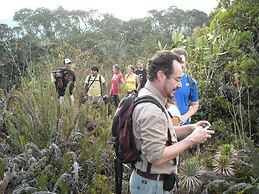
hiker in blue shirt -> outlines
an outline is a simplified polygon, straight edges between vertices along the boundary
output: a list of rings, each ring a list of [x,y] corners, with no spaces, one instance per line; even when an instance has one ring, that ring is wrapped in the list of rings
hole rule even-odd
[[[199,107],[198,86],[196,81],[189,75],[185,73],[184,73],[182,78],[181,81],[182,87],[175,91],[175,94],[174,94],[176,102],[181,114],[181,125],[183,125],[190,124],[191,120],[191,116],[195,114],[197,111]],[[171,52],[178,54],[182,59],[182,68],[183,72],[185,72],[186,66],[188,59],[188,55],[186,51],[182,48],[174,48]]]

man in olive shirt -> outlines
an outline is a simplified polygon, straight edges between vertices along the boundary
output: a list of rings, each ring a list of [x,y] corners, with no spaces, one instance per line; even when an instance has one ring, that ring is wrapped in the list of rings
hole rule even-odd
[[[167,112],[163,113],[161,109],[154,104],[148,102],[140,104],[134,109],[133,116],[133,128],[135,140],[137,147],[141,152],[141,161],[138,161],[135,165],[135,170],[132,172],[130,180],[130,191],[132,194],[151,193],[171,193],[174,191],[164,191],[163,185],[166,174],[177,173],[177,163],[175,159],[188,148],[193,145],[199,143],[204,143],[214,132],[207,129],[210,127],[210,123],[206,121],[200,121],[194,124],[177,127],[173,127],[171,120]],[[149,95],[153,97],[164,107],[168,98],[177,88],[181,87],[181,78],[183,74],[181,66],[181,58],[176,54],[174,54],[169,51],[162,51],[153,57],[148,66],[148,81],[143,89],[140,91],[138,96],[142,96]],[[172,145],[166,147],[166,143],[168,139],[168,128],[171,135]],[[177,142],[177,137],[184,135],[188,135],[186,138],[179,142]],[[151,163],[151,169],[149,168]]]
[[[104,96],[106,96],[107,90],[106,92],[106,87],[105,80],[103,76],[99,74],[99,69],[97,66],[93,66],[90,68],[91,74],[86,77],[84,89],[84,94],[85,98],[91,101],[94,100],[98,101],[102,101]]]

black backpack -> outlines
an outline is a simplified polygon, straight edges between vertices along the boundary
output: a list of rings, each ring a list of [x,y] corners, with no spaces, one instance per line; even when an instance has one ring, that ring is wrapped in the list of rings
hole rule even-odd
[[[192,78],[192,76],[187,74],[187,78],[190,85],[190,96],[192,96],[193,95],[194,87],[196,81]]]
[[[66,85],[65,74],[64,69],[59,69],[57,70],[53,72],[52,72],[55,79],[55,85],[58,91],[59,90],[65,90]]]
[[[123,164],[127,164],[130,163],[133,167],[136,162],[141,160],[141,152],[137,150],[134,138],[133,129],[132,116],[134,108],[139,104],[149,102],[154,104],[157,106],[165,113],[165,109],[154,97],[148,96],[137,97],[137,94],[133,93],[126,97],[127,98],[122,99],[115,113],[112,125],[112,134],[114,138],[115,136],[114,146],[116,157],[114,161],[115,172],[116,194],[120,194],[122,189]],[[170,145],[172,144],[170,132],[168,128],[168,140],[166,145]],[[151,173],[150,172],[151,168],[151,164],[149,162],[147,172]]]
[[[74,87],[74,83],[73,81],[74,77],[73,77],[74,72],[69,69],[62,68],[57,70],[53,72],[52,72],[55,79],[55,83],[56,89],[60,97],[65,95],[66,88],[69,86],[69,92],[71,96],[72,92],[72,91]]]

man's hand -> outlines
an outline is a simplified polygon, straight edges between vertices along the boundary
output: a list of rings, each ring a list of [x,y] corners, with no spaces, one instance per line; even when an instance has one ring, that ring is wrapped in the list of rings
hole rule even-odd
[[[190,127],[191,125],[190,129],[191,127],[191,132],[195,130],[196,128],[202,126],[200,127],[206,128],[204,127],[209,126],[210,129],[211,125],[208,121],[202,120],[203,121],[199,121],[193,124],[189,124]]]
[[[110,98],[112,95],[112,90],[111,90],[108,95]]]
[[[180,122],[181,125],[185,123],[188,119],[189,118],[185,115],[182,115],[181,118],[181,124]]]
[[[75,87],[72,92],[72,94],[75,98],[76,95],[76,92]]]
[[[84,95],[83,99],[84,97],[84,100],[86,100],[88,99],[88,95],[86,95],[88,94]]]
[[[200,121],[197,123],[193,125],[196,126],[194,130],[187,138],[193,142],[194,144],[198,144],[203,143],[209,138],[211,138],[211,135],[215,133],[213,130],[208,130],[210,126],[209,122]],[[205,124],[209,124],[207,126],[203,125]],[[203,127],[204,126],[206,127]]]
[[[194,124],[193,125],[193,130],[198,127],[200,127],[200,126],[204,128],[208,126],[210,129],[211,125],[208,121],[202,120],[203,121],[199,121]]]

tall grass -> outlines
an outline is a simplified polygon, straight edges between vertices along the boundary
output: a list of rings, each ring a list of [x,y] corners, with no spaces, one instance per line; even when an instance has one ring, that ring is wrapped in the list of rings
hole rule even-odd
[[[111,120],[108,116],[108,106],[101,104],[82,104],[78,95],[75,104],[71,103],[69,95],[67,90],[64,98],[65,103],[59,103],[53,82],[51,82],[50,71],[47,69],[45,74],[38,75],[38,77],[32,76],[31,79],[23,79],[21,89],[12,91],[13,100],[9,102],[8,109],[4,112],[7,117],[7,133],[11,142],[9,146],[12,155],[9,159],[8,166],[16,165],[16,178],[10,182],[11,187],[7,188],[7,192],[22,191],[30,189],[34,191],[46,190],[63,193],[78,192],[88,193],[92,191],[109,192],[113,190],[112,178],[113,174],[113,154],[112,145],[108,143],[111,138],[110,132]],[[34,154],[34,150],[30,145],[38,149],[37,154]],[[35,183],[29,189],[28,184],[32,182]],[[15,191],[13,186],[15,184]]]
[[[24,79],[22,83],[22,89],[14,91],[15,100],[11,102],[9,111],[6,111],[6,115],[8,116],[8,122],[7,129],[10,134],[16,145],[16,149],[21,151],[24,150],[24,147],[27,142],[33,142],[39,147],[43,148],[49,145],[52,141],[53,136],[56,130],[57,112],[58,102],[56,96],[56,92],[54,86],[52,82],[47,80],[49,77],[44,76],[34,77],[30,80]]]

